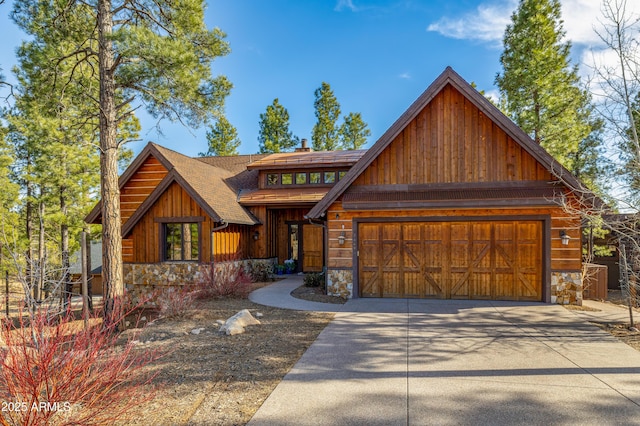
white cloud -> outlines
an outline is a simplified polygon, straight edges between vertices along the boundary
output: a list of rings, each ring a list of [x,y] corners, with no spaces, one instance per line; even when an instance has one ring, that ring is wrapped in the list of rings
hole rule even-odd
[[[400,74],[397,76],[401,79],[403,79],[408,80],[412,78],[410,74],[408,72],[404,72]]]
[[[517,0],[493,0],[495,1],[481,3],[474,11],[469,11],[458,17],[443,17],[429,25],[427,30],[437,32],[446,37],[494,43],[501,42],[506,26],[510,23],[511,15],[516,9],[518,4]],[[597,20],[601,17],[600,0],[561,0],[563,22],[567,38],[575,45],[588,46],[599,43],[599,39],[593,28],[601,26]],[[640,1],[634,0],[628,0],[627,5],[628,11],[640,12]]]
[[[477,40],[487,42],[501,42],[505,27],[510,21],[510,16],[516,5],[516,0],[508,0],[501,2],[488,4],[486,3],[480,4],[475,11],[465,13],[463,16],[455,18],[443,17],[428,26],[427,31],[437,32],[446,37],[461,39]]]
[[[341,11],[345,9],[349,9],[353,12],[357,12],[358,11],[357,7],[353,4],[353,0],[338,0],[338,1],[334,9],[336,11]]]

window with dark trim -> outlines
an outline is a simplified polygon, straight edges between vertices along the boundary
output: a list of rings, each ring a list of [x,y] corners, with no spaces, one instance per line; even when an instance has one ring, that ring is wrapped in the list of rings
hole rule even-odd
[[[199,245],[199,228],[198,223],[164,223],[164,260],[169,261],[198,261],[200,248]]]
[[[332,185],[344,177],[349,170],[320,170],[322,171],[302,172],[292,172],[276,173],[272,172],[266,174],[266,186],[287,186],[294,185],[298,186],[309,185]]]
[[[296,182],[294,182],[298,185],[303,185],[307,183],[307,173],[303,172],[299,172],[295,174],[296,178]]]
[[[278,185],[279,175],[280,174],[274,173],[271,173],[267,174],[267,185],[269,186]]]
[[[293,174],[291,173],[283,173],[281,176],[281,181],[282,185],[289,185],[293,184]]]
[[[336,173],[332,171],[333,172],[324,172],[324,183],[335,183],[336,179]]]
[[[319,172],[310,172],[309,175],[309,183],[312,184],[320,184],[321,182],[321,173]]]

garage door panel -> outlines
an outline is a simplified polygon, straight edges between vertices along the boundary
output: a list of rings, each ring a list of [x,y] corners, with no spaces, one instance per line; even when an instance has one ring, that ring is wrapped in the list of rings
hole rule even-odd
[[[425,285],[424,278],[422,274],[422,261],[424,258],[424,245],[420,239],[421,235],[421,228],[417,225],[409,225],[403,228],[404,242],[402,248],[402,268],[404,276],[405,293],[405,297],[409,297],[416,298],[425,296]]]
[[[362,296],[481,299],[526,300],[542,300],[542,221],[485,221],[480,222],[421,222],[360,224],[360,287]]]
[[[380,246],[379,225],[373,224],[362,224],[359,228],[360,243],[359,246],[359,271],[361,286],[361,295],[364,297],[379,297],[382,293],[382,287],[380,261]]]

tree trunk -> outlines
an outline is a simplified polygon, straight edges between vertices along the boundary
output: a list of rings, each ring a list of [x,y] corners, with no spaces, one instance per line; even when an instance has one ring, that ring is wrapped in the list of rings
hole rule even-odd
[[[103,283],[106,287],[104,309],[106,326],[115,325],[120,315],[120,304],[124,291],[122,264],[121,215],[120,210],[120,193],[118,183],[118,145],[116,135],[116,116],[113,43],[110,39],[113,28],[113,21],[111,0],[98,0],[99,57],[100,87],[100,116],[101,180],[102,216],[103,261]]]
[[[32,224],[33,206],[32,199],[33,193],[32,184],[27,181],[26,184],[26,199],[27,197],[25,213],[25,228],[27,240],[26,261],[26,280],[27,284],[26,295],[29,306],[32,305],[31,295],[35,301],[39,298],[39,294],[37,290],[37,286],[34,285],[34,254],[32,248],[33,229]]]
[[[39,229],[38,252],[38,276],[36,284],[37,290],[40,294],[40,299],[35,300],[39,302],[42,298],[42,293],[45,286],[46,251],[45,246],[45,228],[44,224],[45,204],[43,200],[41,199],[39,203],[38,213],[39,215]],[[43,197],[44,192],[41,188],[40,196]]]
[[[59,191],[60,210],[63,218],[63,221],[60,227],[61,239],[61,255],[62,277],[62,282],[65,287],[65,291],[63,297],[63,305],[66,309],[71,299],[73,289],[73,285],[71,281],[69,271],[70,267],[69,256],[69,229],[68,225],[65,221],[68,213],[68,209],[66,201],[66,187],[62,184]]]

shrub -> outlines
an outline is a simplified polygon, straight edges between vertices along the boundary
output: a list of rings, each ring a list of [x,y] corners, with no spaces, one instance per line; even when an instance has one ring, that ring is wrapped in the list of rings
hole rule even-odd
[[[273,273],[273,264],[269,262],[252,260],[248,260],[248,273],[250,277],[253,282],[268,282],[273,281],[272,275]]]
[[[0,333],[0,341],[4,342],[0,349],[0,400],[8,404],[0,413],[0,423],[27,425],[71,424],[94,425],[109,424],[124,417],[142,401],[151,399],[153,395],[146,390],[142,393],[142,387],[152,379],[141,374],[141,367],[158,358],[155,353],[134,350],[134,346],[130,341],[123,345],[117,345],[118,335],[113,327],[105,327],[98,316],[90,319],[89,326],[85,328],[82,321],[75,321],[70,314],[50,319],[46,312],[34,313],[29,323],[21,317],[15,324],[5,319]]]
[[[174,318],[183,317],[193,306],[194,301],[197,299],[197,294],[198,290],[192,286],[182,286],[178,287],[168,287],[157,290],[153,297],[156,306],[159,312],[160,316],[168,318]]]
[[[212,264],[205,268],[203,273],[196,285],[197,293],[198,297],[203,298],[242,297],[247,297],[253,287],[250,278],[242,266],[240,262],[224,262],[216,265]]]
[[[324,279],[324,275],[320,273],[309,273],[304,276],[304,280],[303,281],[305,286],[310,287],[317,287],[321,286],[324,282],[323,277]]]

